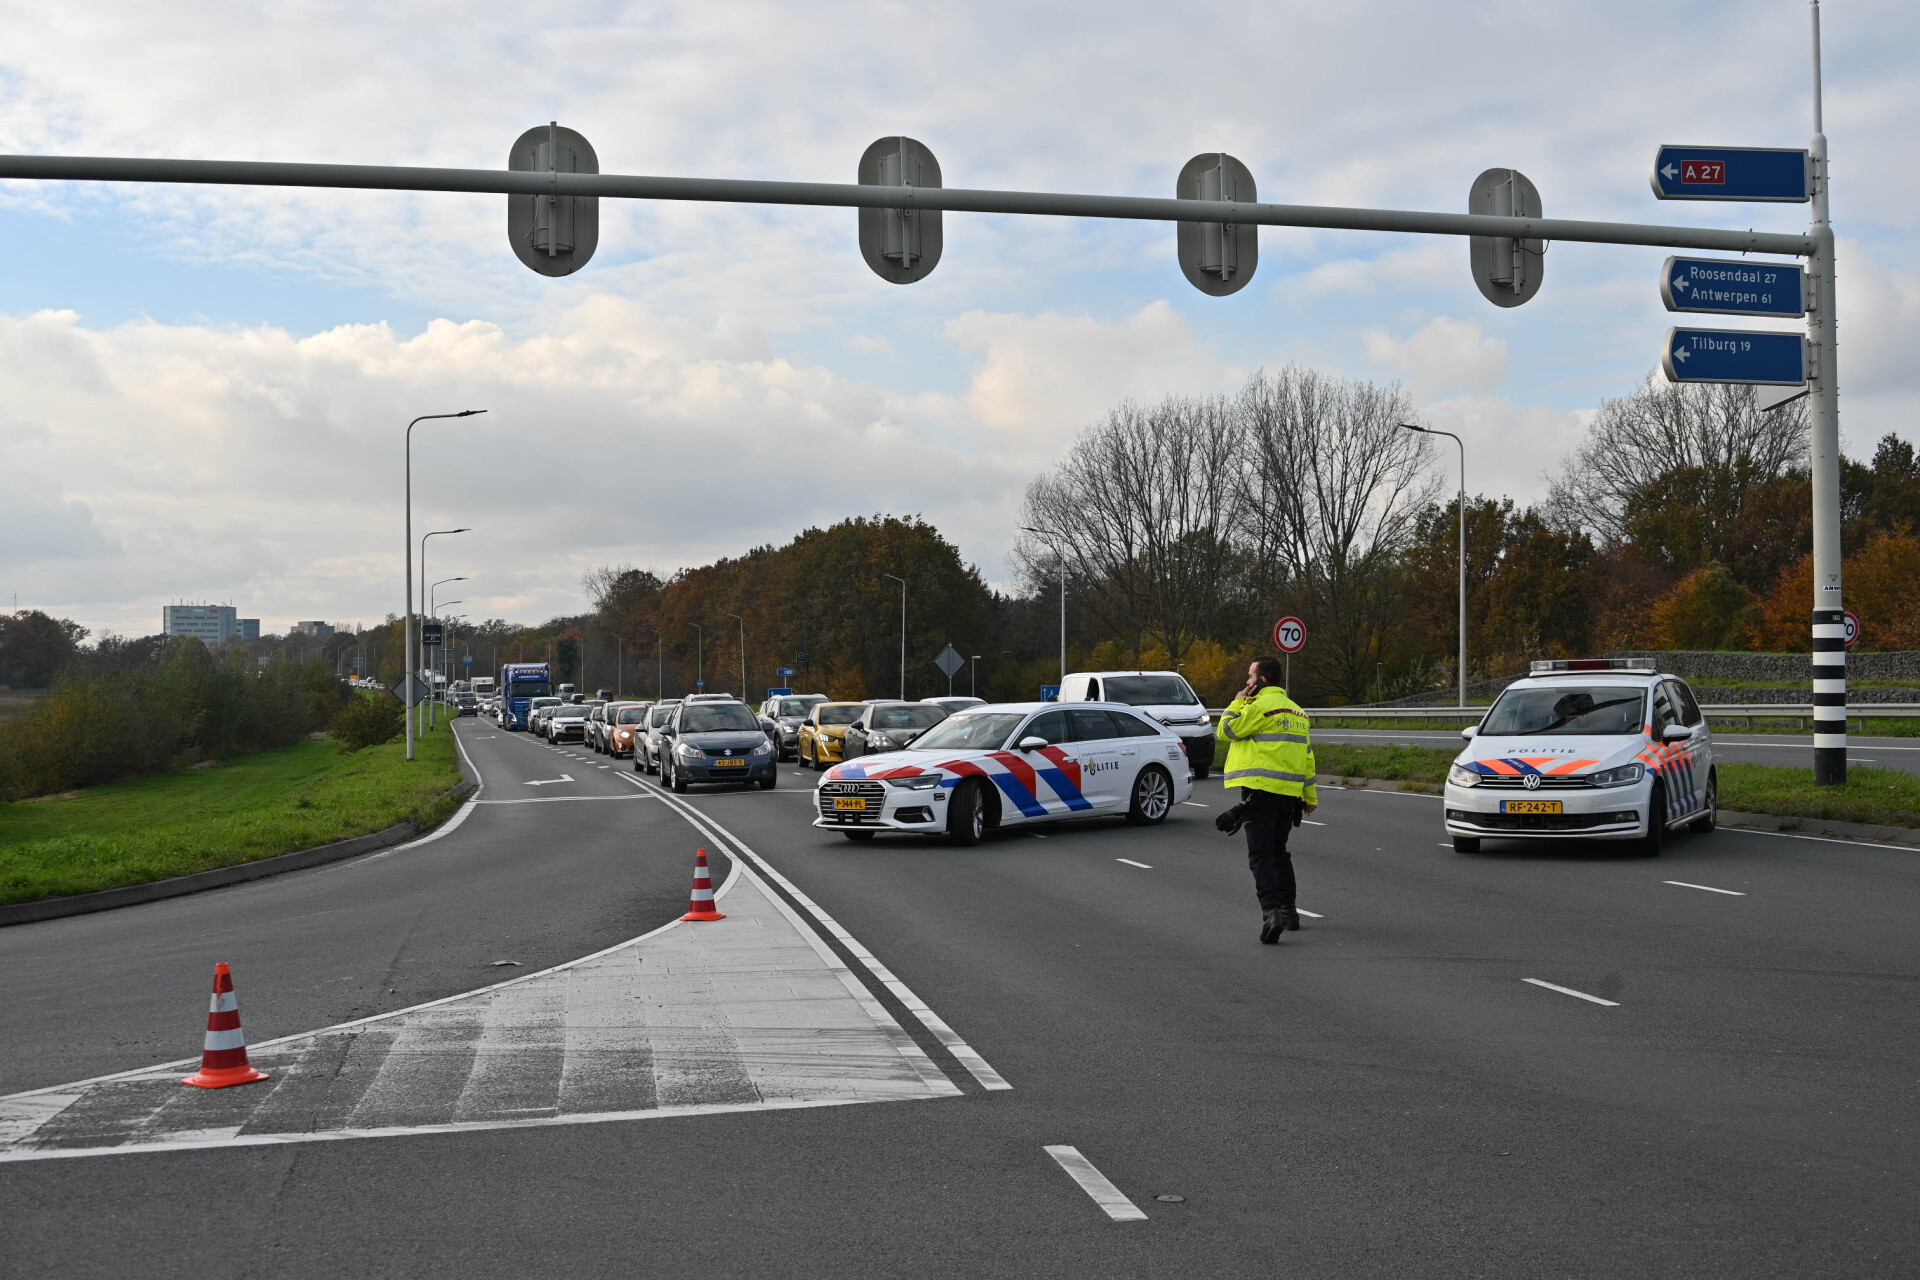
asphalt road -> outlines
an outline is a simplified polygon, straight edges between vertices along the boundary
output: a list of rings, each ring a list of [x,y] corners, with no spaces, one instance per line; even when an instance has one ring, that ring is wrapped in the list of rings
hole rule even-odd
[[[1713,733],[1716,753],[1722,758],[1734,762],[1812,767],[1812,735]],[[1920,774],[1920,739],[1914,738],[1849,735],[1849,762]],[[1437,730],[1412,731],[1396,730],[1315,730],[1315,741],[1363,744],[1391,744],[1458,749],[1462,743],[1457,731]]]
[[[1887,1276],[1920,1267],[1912,1193],[1920,1167],[1913,1069],[1920,863],[1911,851],[1737,831],[1676,838],[1656,863],[1606,849],[1497,845],[1474,857],[1443,848],[1431,797],[1334,790],[1296,840],[1308,929],[1264,948],[1241,854],[1197,806],[1148,831],[1101,819],[957,850],[904,837],[857,844],[808,827],[807,776],[786,769],[779,790],[688,797],[842,924],[1004,1074],[1013,1089],[989,1093],[942,1057],[965,1096],[936,1101],[279,1147],[125,1155],[0,1166],[0,1257],[31,1275],[794,1275]],[[483,807],[444,840],[402,853],[185,900],[2,932],[10,1089],[190,1053],[209,961],[234,959],[255,1038],[491,981],[499,954],[545,964],[642,931],[677,910],[688,830],[666,801]],[[561,753],[470,721],[462,727],[493,796],[564,772],[609,795],[638,791],[583,750]],[[1113,1222],[1042,1148],[1073,1145],[1148,1216]]]

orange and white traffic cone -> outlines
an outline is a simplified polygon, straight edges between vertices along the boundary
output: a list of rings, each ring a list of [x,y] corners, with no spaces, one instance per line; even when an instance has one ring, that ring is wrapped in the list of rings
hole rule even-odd
[[[250,1066],[229,966],[222,961],[216,965],[201,1068],[197,1073],[182,1080],[184,1084],[204,1088],[220,1088],[267,1079],[268,1075]]]
[[[706,850],[698,849],[689,911],[679,919],[685,921],[716,921],[726,918],[715,907]]]

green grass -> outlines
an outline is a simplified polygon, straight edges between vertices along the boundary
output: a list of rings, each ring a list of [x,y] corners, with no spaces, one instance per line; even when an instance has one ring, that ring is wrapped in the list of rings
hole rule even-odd
[[[1840,787],[1814,787],[1811,768],[1722,762],[1717,765],[1721,806],[1734,811],[1920,828],[1920,775],[1866,766],[1850,766],[1848,783]],[[1436,789],[1444,783],[1448,766],[1457,754],[1454,749],[1398,746],[1357,746],[1321,742],[1313,748],[1321,775],[1399,781],[1410,788]]]
[[[1815,787],[1811,768],[1721,762],[1718,767],[1721,806],[1730,810],[1788,816],[1920,828],[1920,776],[1887,769],[1855,765],[1849,767],[1847,784],[1837,787]]]
[[[444,724],[419,742],[418,759],[409,765],[399,741],[344,756],[331,741],[308,741],[286,748],[234,757],[215,766],[117,783],[0,806],[0,902],[17,902],[136,884],[244,862],[373,832],[409,819],[426,826],[445,818],[457,803],[441,796],[460,782],[451,733]]]

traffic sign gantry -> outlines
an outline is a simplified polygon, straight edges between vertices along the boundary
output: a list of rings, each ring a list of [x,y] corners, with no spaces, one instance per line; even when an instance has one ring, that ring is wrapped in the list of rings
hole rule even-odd
[[[1801,334],[1735,330],[1698,329],[1677,327],[1669,330],[1662,356],[1663,371],[1671,382],[1795,385],[1806,382],[1809,371],[1806,339]]]
[[[1281,619],[1275,624],[1273,635],[1276,646],[1284,653],[1290,655],[1299,651],[1303,647],[1306,634],[1304,624],[1299,618],[1290,615]]]
[[[1808,202],[1812,192],[1812,162],[1808,150],[1794,149],[1664,145],[1657,151],[1650,178],[1655,196],[1662,199],[1768,202]]]
[[[1668,311],[1683,312],[1798,318],[1806,313],[1806,276],[1799,264],[1677,257],[1668,257],[1660,280],[1661,297]]]

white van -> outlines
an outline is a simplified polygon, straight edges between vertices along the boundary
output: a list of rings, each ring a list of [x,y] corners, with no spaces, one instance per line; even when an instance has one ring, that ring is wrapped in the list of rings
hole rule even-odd
[[[1101,701],[1132,706],[1154,717],[1181,739],[1194,779],[1207,778],[1214,760],[1214,738],[1211,720],[1202,702],[1178,671],[1106,671],[1071,673],[1062,681],[1059,698],[1061,702]]]

